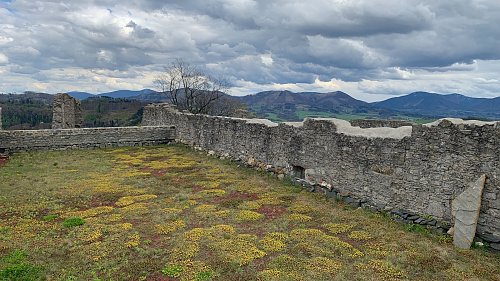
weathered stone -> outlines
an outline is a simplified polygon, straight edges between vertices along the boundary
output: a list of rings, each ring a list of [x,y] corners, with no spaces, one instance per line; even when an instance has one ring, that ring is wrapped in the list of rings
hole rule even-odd
[[[485,241],[493,243],[500,243],[500,236],[496,236],[491,234],[480,234],[477,236]]]
[[[414,221],[420,218],[418,215],[415,215],[407,217],[408,220]]]
[[[431,226],[436,226],[437,222],[436,220],[432,220],[427,223],[427,224]]]
[[[469,249],[475,236],[481,204],[481,199],[486,177],[484,173],[480,178],[470,185],[471,186],[458,196],[452,201],[452,215],[455,219],[453,241],[456,247],[464,249]]]
[[[490,243],[490,247],[498,251],[500,251],[500,243]]]
[[[5,149],[12,152],[18,151],[35,150],[51,150],[71,148],[88,148],[118,146],[131,146],[161,144],[171,142],[175,137],[175,129],[170,126],[142,126],[140,127],[119,127],[66,129],[62,130],[58,129],[38,130],[6,130],[0,131],[0,149]]]
[[[53,102],[53,113],[52,128],[55,129],[80,128],[82,125],[82,114],[79,101],[65,93],[55,95]]]
[[[366,200],[363,206],[382,210],[386,207],[399,208],[418,215],[430,214],[437,221],[451,223],[451,200],[466,187],[464,183],[477,176],[478,171],[488,175],[478,226],[478,232],[500,233],[499,215],[491,209],[500,210],[498,196],[500,192],[500,150],[494,145],[500,143],[500,122],[461,121],[456,119],[442,120],[424,125],[411,125],[411,128],[388,130],[370,130],[373,125],[368,124],[366,129],[332,119],[310,118],[303,122],[283,123],[255,122],[254,120],[180,113],[171,107],[163,104],[155,104],[144,108],[143,125],[175,125],[177,134],[176,139],[188,145],[195,144],[207,151],[228,152],[232,159],[242,155],[282,170],[292,176],[293,166],[305,168],[306,179],[319,184],[326,182],[344,195]],[[393,172],[385,174],[373,172],[372,167],[384,167]],[[450,225],[441,227],[448,231]]]

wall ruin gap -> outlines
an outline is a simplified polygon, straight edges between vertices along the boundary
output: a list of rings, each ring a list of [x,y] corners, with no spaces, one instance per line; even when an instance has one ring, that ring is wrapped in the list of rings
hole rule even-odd
[[[271,166],[277,171],[284,171],[292,175],[294,166],[305,168],[305,176],[308,181],[332,187],[335,193],[342,194],[361,205],[382,210],[393,210],[416,214],[452,224],[451,201],[466,189],[471,179],[486,173],[486,178],[477,230],[479,236],[500,247],[500,144],[500,122],[465,122],[455,119],[444,119],[431,124],[405,126],[393,128],[388,127],[368,128],[370,122],[363,122],[363,128],[352,126],[349,122],[335,119],[307,119],[303,122],[274,123],[268,120],[261,120],[206,116],[179,112],[169,105],[159,104],[147,106],[144,111],[143,125],[173,125],[176,129],[176,140],[194,146],[236,159],[242,159],[264,167]],[[418,219],[420,224],[425,219]]]

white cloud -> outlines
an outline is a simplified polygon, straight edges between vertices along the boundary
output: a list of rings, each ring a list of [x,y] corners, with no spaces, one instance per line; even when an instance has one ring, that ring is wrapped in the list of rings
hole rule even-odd
[[[420,0],[401,1],[397,0],[313,0],[309,1],[289,0],[207,0],[201,5],[196,0],[99,1],[95,0],[69,1],[15,0],[0,4],[0,68],[3,73],[0,79],[0,92],[20,91],[43,88],[50,92],[77,90],[96,92],[127,88],[135,89],[151,87],[155,74],[177,57],[206,68],[215,74],[229,77],[235,86],[233,94],[251,93],[268,89],[310,90],[323,91],[341,90],[366,100],[374,100],[419,90],[442,92],[458,92],[473,96],[498,96],[500,92],[498,77],[500,70],[500,2],[493,0],[470,1]]]
[[[7,64],[9,61],[8,57],[5,54],[1,53],[0,54],[0,65]]]

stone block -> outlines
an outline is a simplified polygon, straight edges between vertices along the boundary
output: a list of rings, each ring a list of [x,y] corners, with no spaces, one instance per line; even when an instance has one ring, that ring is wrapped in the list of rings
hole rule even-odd
[[[480,178],[471,184],[468,189],[467,189],[455,198],[452,202],[452,215],[454,219],[454,227],[453,242],[456,247],[464,249],[469,249],[475,236],[481,204],[481,199],[486,177],[484,173]]]

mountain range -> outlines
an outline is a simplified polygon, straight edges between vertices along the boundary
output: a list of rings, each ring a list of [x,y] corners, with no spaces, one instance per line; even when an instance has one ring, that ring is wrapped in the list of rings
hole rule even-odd
[[[249,109],[259,116],[278,121],[291,120],[301,120],[305,117],[334,117],[346,119],[372,118],[379,119],[428,119],[446,117],[455,117],[469,119],[481,119],[500,120],[500,97],[492,98],[475,98],[457,94],[441,94],[425,92],[416,92],[406,95],[387,99],[383,101],[370,103],[356,99],[341,91],[325,93],[309,92],[302,92],[296,93],[289,91],[264,91],[256,94],[233,98],[247,105]],[[145,102],[169,102],[168,94],[148,89],[138,91],[124,90],[103,93],[95,95],[84,92],[69,92],[70,95],[78,99],[83,100],[93,97],[100,97],[123,98]],[[50,103],[51,96],[38,93],[29,92],[31,99],[46,99]]]

